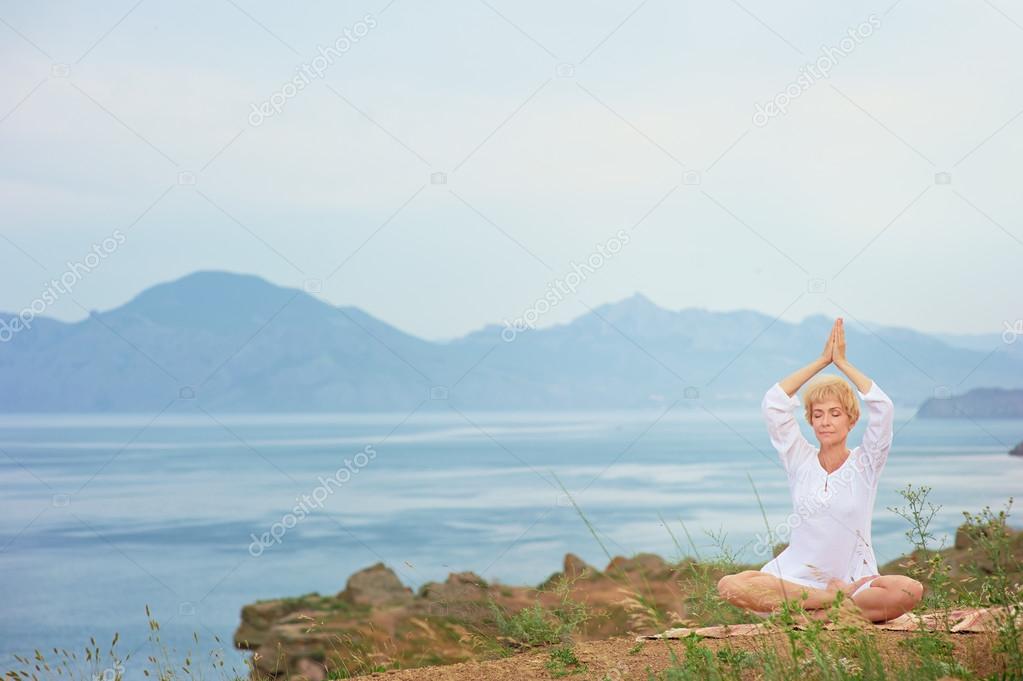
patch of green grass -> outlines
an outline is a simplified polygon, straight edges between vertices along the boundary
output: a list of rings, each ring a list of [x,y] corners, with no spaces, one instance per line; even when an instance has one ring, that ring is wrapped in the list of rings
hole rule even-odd
[[[931,522],[942,506],[929,502],[927,498],[931,490],[927,485],[914,488],[911,483],[898,491],[907,503],[901,507],[888,507],[888,510],[898,515],[908,522],[910,527],[905,531],[905,535],[913,547],[912,553],[920,559],[911,561],[908,570],[909,576],[919,581],[927,586],[923,598],[918,606],[918,610],[942,610],[947,613],[955,603],[957,595],[950,576],[951,567],[947,563],[940,552],[942,545],[935,546],[935,538],[930,528]]]
[[[716,553],[708,556],[701,555],[684,521],[679,517],[679,523],[687,539],[693,557],[687,556],[669,524],[659,515],[660,522],[669,535],[676,549],[677,557],[675,567],[681,589],[684,596],[685,616],[691,626],[705,626],[721,624],[755,623],[760,621],[756,616],[721,599],[717,589],[717,581],[722,575],[738,572],[749,567],[740,563],[738,559],[745,547],[736,550],[730,549],[725,531],[704,530],[711,540]]]
[[[572,647],[567,645],[557,647],[550,650],[549,654],[549,658],[545,664],[546,668],[553,677],[561,677],[573,674],[582,673],[586,671],[586,666],[579,661]]]
[[[995,513],[987,506],[978,515],[963,511],[966,534],[973,543],[970,550],[980,554],[982,560],[971,562],[969,568],[980,585],[979,598],[981,604],[994,607],[998,638],[994,651],[1005,656],[1006,662],[1005,673],[1012,678],[1023,679],[1023,629],[1017,621],[1023,616],[1023,585],[1016,581],[1023,570],[1023,565],[1013,550],[1012,532],[1006,523],[1014,500],[1010,497],[1004,510]]]
[[[725,670],[718,661],[714,653],[707,647],[700,644],[702,638],[693,632],[681,639],[684,649],[681,658],[674,648],[670,649],[671,666],[654,677],[652,674],[649,678],[664,681],[716,681],[730,677],[724,676]]]
[[[532,605],[510,615],[493,601],[490,601],[494,620],[499,634],[515,646],[526,647],[560,643],[569,639],[577,630],[579,626],[589,618],[589,612],[585,605],[568,598],[567,588],[562,588],[562,598],[555,607],[546,607],[538,600]]]

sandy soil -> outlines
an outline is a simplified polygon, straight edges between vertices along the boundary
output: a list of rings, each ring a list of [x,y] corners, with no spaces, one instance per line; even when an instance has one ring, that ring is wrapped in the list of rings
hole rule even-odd
[[[550,658],[548,649],[539,649],[498,660],[383,672],[357,677],[361,679],[377,678],[392,681],[517,681],[524,679],[607,680],[611,681],[648,680],[648,670],[655,674],[671,666],[670,650],[674,650],[680,658],[683,654],[683,643],[679,641],[646,640],[638,651],[632,653],[637,643],[635,639],[622,637],[600,641],[580,642],[575,647],[576,656],[586,667],[585,672],[553,677],[545,666]],[[990,633],[955,634],[956,659],[982,676],[997,670],[991,654],[995,634]],[[782,633],[756,637],[735,637],[724,639],[704,639],[703,644],[714,651],[727,646],[752,650],[757,646],[774,645],[783,650],[787,643]],[[912,636],[911,632],[879,631],[879,646],[884,659],[902,659],[905,654],[898,642]],[[748,679],[757,679],[757,670],[749,670]],[[826,631],[825,637],[835,634]]]

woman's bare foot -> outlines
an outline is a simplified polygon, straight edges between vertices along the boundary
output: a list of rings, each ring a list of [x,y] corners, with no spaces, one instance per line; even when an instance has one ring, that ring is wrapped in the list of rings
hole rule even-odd
[[[828,581],[827,586],[824,590],[836,598],[839,591],[843,592],[844,596],[844,600],[850,600],[853,594],[861,585],[870,580],[881,576],[876,574],[874,575],[868,575],[848,583],[838,579],[832,579]]]
[[[869,624],[870,620],[863,611],[852,599],[852,594],[864,583],[880,576],[881,575],[868,575],[851,582],[845,582],[841,580],[833,579],[829,581],[826,590],[837,598],[839,592],[843,593],[840,610],[843,621],[864,625]]]

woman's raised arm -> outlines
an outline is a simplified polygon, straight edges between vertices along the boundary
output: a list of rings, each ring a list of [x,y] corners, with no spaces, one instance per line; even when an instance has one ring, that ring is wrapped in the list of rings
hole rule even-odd
[[[799,399],[793,396],[806,381],[831,363],[836,330],[833,325],[831,334],[820,357],[770,387],[761,402],[761,409],[773,447],[778,451],[784,467],[791,474],[808,457],[816,451],[802,434],[795,412],[799,407]]]
[[[872,380],[853,366],[846,357],[846,345],[844,333],[844,326],[841,318],[837,318],[834,336],[834,347],[832,360],[838,369],[842,371],[855,385],[858,391],[862,394],[869,393],[872,385]]]
[[[861,444],[861,463],[868,463],[867,469],[872,471],[872,480],[876,483],[886,463],[892,444],[894,432],[894,405],[891,399],[877,384],[851,364],[846,357],[846,346],[843,328],[839,323],[835,340],[833,359],[835,364],[855,385],[861,399],[865,400],[869,417],[867,428]]]
[[[820,357],[779,381],[781,387],[789,397],[793,396],[807,381],[820,371],[828,366],[833,360],[833,355],[836,344],[837,335],[840,328],[841,317],[832,326],[831,332]]]

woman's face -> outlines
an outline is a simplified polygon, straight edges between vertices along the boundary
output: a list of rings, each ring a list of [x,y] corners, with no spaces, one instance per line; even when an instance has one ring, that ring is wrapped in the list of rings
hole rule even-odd
[[[830,398],[813,404],[811,410],[811,423],[817,437],[822,445],[834,444],[843,442],[854,425],[840,402],[833,398]]]

